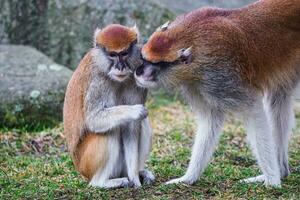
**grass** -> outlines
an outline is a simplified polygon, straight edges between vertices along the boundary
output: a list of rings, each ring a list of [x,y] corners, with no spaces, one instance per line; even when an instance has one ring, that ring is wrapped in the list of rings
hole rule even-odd
[[[63,138],[61,125],[55,128],[38,131],[1,129],[0,134],[0,199],[300,199],[300,126],[295,130],[290,147],[290,163],[292,172],[290,176],[284,180],[281,189],[267,188],[260,184],[245,184],[239,183],[240,179],[256,175],[260,173],[255,161],[246,143],[244,130],[240,123],[235,121],[228,121],[225,126],[221,140],[211,162],[198,182],[194,186],[178,185],[164,185],[163,183],[171,178],[178,177],[184,174],[189,160],[195,126],[194,120],[189,108],[172,96],[159,93],[149,100],[150,117],[155,136],[154,139],[152,152],[147,164],[150,169],[154,171],[157,179],[153,186],[145,186],[139,189],[133,189],[129,188],[108,190],[89,187],[84,179],[75,171],[71,160],[66,150],[65,142]]]

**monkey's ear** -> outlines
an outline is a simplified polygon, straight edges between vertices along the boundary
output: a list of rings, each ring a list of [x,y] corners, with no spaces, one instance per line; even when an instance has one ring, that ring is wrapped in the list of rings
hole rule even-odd
[[[167,30],[170,23],[170,21],[168,21],[162,25],[159,27],[158,27],[156,31],[163,31]]]
[[[183,64],[190,64],[192,61],[192,47],[190,47],[186,49],[182,49],[178,51],[178,56],[180,60]]]
[[[139,44],[140,40],[140,33],[136,23],[135,23],[133,27],[130,28],[137,34],[137,41]]]
[[[94,47],[96,47],[97,43],[97,37],[98,35],[101,31],[101,29],[97,27],[94,33],[94,40],[93,38]]]

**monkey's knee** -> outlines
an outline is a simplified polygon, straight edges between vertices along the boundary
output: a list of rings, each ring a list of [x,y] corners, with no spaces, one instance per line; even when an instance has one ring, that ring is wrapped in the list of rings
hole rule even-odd
[[[75,165],[76,165],[77,170],[85,177],[89,180],[91,180],[94,175],[98,172],[103,169],[107,160],[107,152],[106,137],[102,135],[97,134],[87,134],[81,143],[79,144],[77,154],[78,159]]]

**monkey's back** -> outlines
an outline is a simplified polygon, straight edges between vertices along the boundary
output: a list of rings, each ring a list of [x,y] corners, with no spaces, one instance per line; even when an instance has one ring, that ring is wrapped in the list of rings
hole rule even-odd
[[[251,79],[253,84],[261,88],[272,88],[289,89],[293,88],[300,77],[300,5],[299,1],[293,0],[264,0],[253,5],[237,11],[232,16],[233,21],[243,33],[244,44],[244,50],[249,61],[248,74],[252,71],[252,75]]]
[[[89,80],[90,68],[89,70],[88,66],[91,62],[91,57],[88,53],[82,60],[73,74],[69,82],[67,87],[65,96],[63,114],[64,132],[68,145],[70,151],[72,156],[74,156],[74,149],[77,144],[79,140],[79,136],[83,133],[84,121],[84,97],[85,93]]]
[[[232,10],[227,10],[212,8],[208,8],[200,9],[179,17],[174,23],[179,25],[178,29],[182,29],[195,40],[191,41],[193,47],[201,56],[206,58],[205,62],[209,61],[211,65],[220,65],[237,72],[246,85],[250,85],[262,91],[277,88],[289,90],[293,88],[300,78],[300,6],[299,1],[293,0],[286,0],[282,1],[276,0],[263,0],[244,8]]]

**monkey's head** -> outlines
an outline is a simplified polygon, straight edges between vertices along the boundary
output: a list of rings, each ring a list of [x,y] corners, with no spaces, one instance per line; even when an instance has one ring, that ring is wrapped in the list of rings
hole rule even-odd
[[[142,66],[138,67],[135,72],[135,76],[137,84],[142,87],[155,87],[160,84],[169,85],[175,85],[179,83],[181,79],[186,79],[188,74],[190,73],[188,65],[192,62],[192,49],[186,39],[179,36],[178,31],[174,28],[170,28],[168,22],[160,27],[157,31],[152,34],[147,43],[143,46],[142,51],[142,55],[144,62]]]
[[[121,82],[129,78],[133,73],[136,68],[142,64],[140,52],[140,48],[138,45],[139,36],[139,32],[136,26],[132,27],[128,27],[116,24],[113,24],[108,26],[101,30],[99,29],[96,30],[94,36],[94,57],[98,62],[102,72],[106,73],[111,79],[116,81]]]

